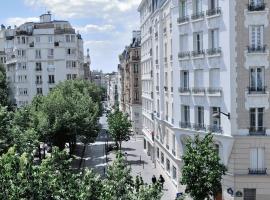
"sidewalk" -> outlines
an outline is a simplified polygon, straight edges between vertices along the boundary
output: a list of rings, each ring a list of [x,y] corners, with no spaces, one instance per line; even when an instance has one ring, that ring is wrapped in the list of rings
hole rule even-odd
[[[162,200],[174,200],[176,195],[177,191],[176,187],[173,184],[168,178],[166,174],[161,170],[159,166],[155,167],[154,163],[150,160],[150,158],[146,153],[143,148],[143,139],[144,138],[141,137],[137,138],[131,138],[131,140],[127,142],[124,142],[122,146],[122,150],[127,153],[127,159],[128,163],[131,167],[131,172],[134,177],[138,175],[141,176],[146,183],[150,184],[152,176],[155,175],[158,180],[160,173],[164,177],[165,181]],[[114,161],[115,156],[112,152],[109,156],[111,163],[113,159]]]

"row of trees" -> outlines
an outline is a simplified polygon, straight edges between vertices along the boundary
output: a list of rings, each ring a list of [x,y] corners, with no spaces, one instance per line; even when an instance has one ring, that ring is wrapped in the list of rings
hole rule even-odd
[[[50,156],[43,160],[42,160],[41,164],[36,164],[32,155],[28,153],[18,154],[15,147],[11,147],[9,151],[0,158],[0,199],[7,200],[27,199],[40,200],[48,199],[55,200],[68,200],[72,199],[77,200],[157,200],[161,198],[161,192],[158,185],[149,185],[136,182],[130,174],[130,170],[125,163],[124,156],[119,153],[115,162],[108,168],[106,178],[102,179],[91,171],[87,170],[77,172],[70,169],[70,161],[68,160],[69,156],[63,151],[62,152],[55,148]]]

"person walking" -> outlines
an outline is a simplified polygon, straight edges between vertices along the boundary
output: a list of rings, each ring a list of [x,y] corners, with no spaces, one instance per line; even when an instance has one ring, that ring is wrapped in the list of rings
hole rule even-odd
[[[152,177],[152,184],[156,184],[157,180],[154,174]]]
[[[161,174],[159,178],[159,182],[161,185],[162,190],[164,185],[165,180]]]

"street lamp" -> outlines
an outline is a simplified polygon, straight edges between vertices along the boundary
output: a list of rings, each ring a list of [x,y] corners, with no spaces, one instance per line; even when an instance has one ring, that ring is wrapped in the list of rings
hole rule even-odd
[[[230,113],[225,113],[221,111],[217,111],[219,112],[214,112],[212,115],[212,117],[216,118],[220,118],[220,114],[222,114],[228,117],[229,121],[230,119]]]

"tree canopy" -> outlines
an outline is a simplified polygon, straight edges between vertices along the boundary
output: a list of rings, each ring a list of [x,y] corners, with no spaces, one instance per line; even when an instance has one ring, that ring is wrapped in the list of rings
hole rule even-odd
[[[0,64],[0,105],[5,106],[9,105],[8,104],[8,87],[6,79],[6,72],[4,67],[3,64]]]
[[[115,111],[109,114],[108,119],[109,132],[112,137],[115,141],[117,145],[121,150],[121,147],[122,141],[129,140],[129,138],[131,135],[131,130],[130,130],[132,126],[131,122],[126,114],[120,111],[118,110],[120,109],[116,109]]]
[[[197,134],[194,139],[186,139],[186,149],[185,153],[182,158],[184,163],[182,170],[181,184],[186,185],[186,191],[194,200],[211,199],[211,197],[215,197],[217,195],[221,192],[221,180],[226,171],[226,167],[222,164],[216,148],[215,148],[212,134],[207,134],[204,138],[200,138]]]

